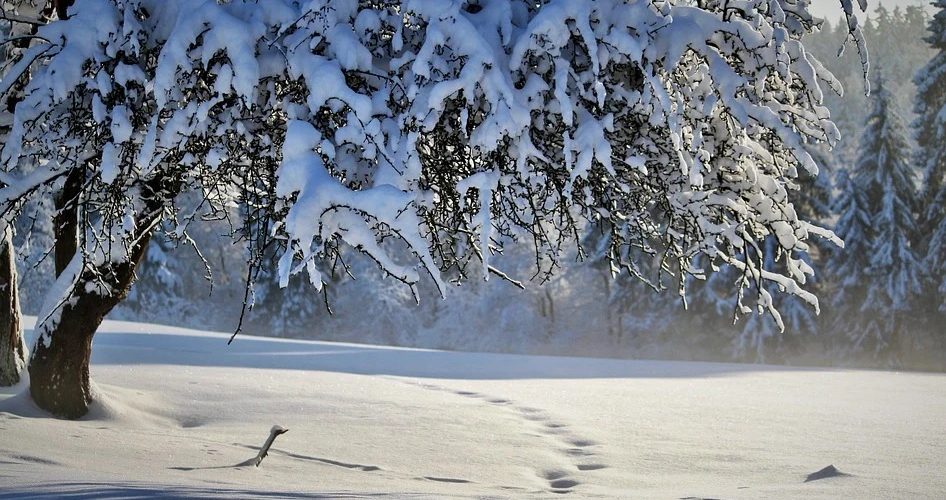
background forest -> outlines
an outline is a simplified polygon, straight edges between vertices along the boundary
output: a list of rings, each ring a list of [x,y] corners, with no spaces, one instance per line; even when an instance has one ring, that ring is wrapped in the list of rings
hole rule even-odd
[[[946,308],[943,266],[944,230],[943,188],[926,165],[932,142],[917,141],[922,126],[924,69],[938,52],[928,39],[930,16],[921,6],[886,10],[881,3],[864,29],[870,47],[872,92],[866,96],[859,56],[851,49],[837,57],[848,31],[837,22],[826,22],[821,32],[810,36],[807,45],[847,89],[845,97],[829,96],[829,106],[844,138],[836,149],[813,151],[823,172],[797,192],[796,207],[806,218],[833,229],[848,243],[843,252],[827,242],[810,253],[818,281],[812,287],[822,302],[820,315],[796,298],[776,294],[785,327],[783,334],[772,317],[737,310],[733,282],[741,277],[724,268],[688,285],[685,295],[653,292],[654,287],[622,271],[616,279],[596,248],[604,248],[608,228],[588,228],[581,253],[575,249],[569,265],[549,275],[526,248],[495,261],[502,270],[524,284],[524,290],[505,280],[468,281],[448,291],[448,300],[441,300],[431,284],[421,288],[419,305],[400,282],[385,278],[368,259],[352,255],[355,280],[340,269],[321,295],[296,275],[285,290],[278,287],[274,254],[271,267],[250,278],[254,285],[247,295],[246,248],[221,235],[229,231],[226,216],[190,235],[193,241],[179,241],[172,232],[154,240],[130,296],[109,317],[231,331],[237,326],[245,296],[255,306],[246,314],[243,331],[250,334],[463,350],[641,358],[720,360],[799,364],[851,365],[946,370]],[[53,229],[23,216],[18,232],[24,312],[36,315],[49,284],[52,262],[37,243]],[[51,210],[38,200],[26,214]]]

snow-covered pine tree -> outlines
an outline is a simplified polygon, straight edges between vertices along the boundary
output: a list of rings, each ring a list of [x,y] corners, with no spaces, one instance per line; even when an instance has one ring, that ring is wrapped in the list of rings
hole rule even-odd
[[[831,300],[832,305],[831,310],[836,322],[843,332],[848,332],[848,322],[853,316],[852,311],[856,311],[864,301],[867,280],[866,272],[869,262],[870,243],[873,237],[873,231],[870,206],[865,193],[857,183],[849,168],[842,168],[837,171],[835,182],[838,192],[832,203],[832,213],[837,214],[838,218],[833,231],[846,242],[843,251],[832,253],[828,266],[834,286],[834,294]]]
[[[191,317],[198,311],[192,297],[188,296],[185,281],[194,272],[183,265],[188,261],[181,259],[175,259],[173,253],[177,245],[165,235],[156,235],[152,240],[137,273],[137,279],[122,307],[141,320],[162,323],[169,321],[168,311],[173,311],[174,317]]]
[[[937,51],[933,58],[917,73],[914,80],[918,88],[915,107],[917,117],[913,124],[917,144],[916,163],[923,171],[922,199],[924,209],[921,215],[920,247],[926,249],[925,267],[931,279],[929,289],[925,296],[934,298],[934,307],[946,314],[946,0],[936,0],[932,4],[940,9],[929,22],[926,41]],[[936,322],[941,332],[941,322]]]
[[[777,285],[767,284],[780,317],[760,314],[751,316],[744,322],[741,335],[736,339],[736,358],[765,362],[780,360],[799,353],[804,340],[811,340],[819,331],[819,317],[808,305],[792,296],[778,293]],[[832,188],[830,180],[834,170],[831,152],[824,145],[814,144],[808,148],[821,171],[821,175],[812,175],[806,172],[801,173],[797,188],[789,192],[798,217],[818,223],[825,223],[831,213],[830,202]],[[812,241],[812,248],[804,258],[809,265],[821,268],[825,263],[825,258],[835,246],[821,244],[817,241]],[[775,261],[778,245],[770,238],[765,241],[763,251],[766,259]],[[805,284],[814,292],[822,292],[822,281],[817,273]]]
[[[858,150],[858,139],[862,126],[871,107],[863,90],[865,84],[859,59],[853,51],[846,51],[838,58],[838,46],[848,35],[846,23],[842,21],[831,20],[821,30],[806,38],[806,45],[840,81],[845,89],[843,97],[829,94],[826,102],[832,114],[832,119],[838,126],[844,138],[832,151],[836,165],[851,165],[856,161]],[[926,8],[918,2],[903,9],[897,8],[890,12],[883,7],[891,2],[872,2],[873,11],[869,25],[865,22],[865,35],[870,43],[870,64],[883,66],[888,75],[910,75],[933,57],[934,53],[918,34],[925,32],[929,18]],[[894,94],[901,109],[913,109],[916,86],[907,78],[890,78],[887,83],[889,90]]]
[[[836,231],[852,245],[837,257],[842,261],[833,266],[836,273],[844,277],[839,289],[839,304],[853,309],[850,316],[840,318],[839,327],[844,326],[853,343],[853,350],[864,350],[885,356],[895,363],[900,350],[910,346],[909,320],[912,301],[920,291],[921,279],[920,261],[912,243],[916,237],[917,188],[910,160],[910,148],[905,129],[893,98],[885,85],[882,76],[877,76],[872,95],[872,110],[866,122],[861,141],[861,151],[850,180],[842,184],[840,219]]]
[[[757,314],[749,314],[742,326],[741,332],[736,338],[734,354],[736,358],[748,361],[764,363],[770,358],[766,355],[773,349],[780,339],[780,334],[787,329],[781,316],[784,311],[779,311],[777,316],[766,315],[763,310],[759,310]],[[762,257],[767,264],[772,266],[776,258],[777,242],[773,237],[769,237],[762,244]],[[778,288],[766,283],[766,291],[774,297]]]
[[[702,258],[694,261],[685,289],[685,303],[688,313],[680,315],[682,319],[677,326],[666,332],[672,345],[679,346],[693,353],[709,352],[726,353],[731,357],[742,358],[746,356],[751,360],[753,356],[738,346],[743,342],[739,339],[742,333],[735,326],[741,317],[753,313],[754,307],[738,304],[737,295],[732,291],[740,289],[738,283],[746,278],[733,267],[715,265],[710,259]]]
[[[744,320],[740,331],[734,342],[735,349],[733,354],[736,359],[752,362],[777,362],[798,354],[803,343],[801,339],[810,340],[818,331],[818,315],[802,301],[792,296],[780,294],[776,284],[766,284],[768,293],[772,296],[778,312],[778,316],[766,314],[761,310],[756,314],[749,314]],[[764,258],[770,261],[775,259],[778,249],[773,237],[766,240],[763,246]],[[814,282],[807,284],[811,290],[821,290]]]
[[[255,329],[272,336],[287,337],[297,336],[307,330],[320,330],[317,320],[319,314],[325,310],[324,302],[326,298],[317,294],[309,293],[310,286],[302,276],[292,276],[286,286],[281,287],[274,281],[275,263],[271,267],[263,269],[256,284],[251,291],[253,304],[249,323]],[[371,300],[369,296],[364,296],[365,301]],[[322,294],[327,294],[328,290],[324,288]]]
[[[797,217],[785,190],[801,169],[818,170],[805,144],[836,141],[839,134],[823,104],[825,89],[840,91],[839,84],[805,48],[801,38],[817,26],[804,1],[770,0],[735,6],[723,1],[677,2],[471,0],[466,2],[243,1],[141,0],[77,0],[69,19],[43,26],[31,51],[36,63],[4,147],[0,212],[8,212],[25,196],[55,196],[58,201],[55,257],[58,277],[31,356],[31,395],[41,407],[70,418],[84,414],[91,399],[89,364],[92,336],[105,315],[126,296],[151,235],[163,222],[199,220],[180,213],[179,195],[195,190],[211,211],[243,206],[236,234],[250,241],[252,267],[271,244],[280,249],[280,282],[302,272],[317,289],[325,284],[317,262],[352,248],[369,255],[394,279],[413,287],[426,275],[443,291],[440,272],[474,256],[484,274],[502,275],[489,259],[509,241],[530,241],[540,261],[554,263],[576,244],[581,227],[603,216],[619,229],[611,244],[618,250],[656,239],[683,281],[697,256],[742,274],[735,287],[770,281],[816,305],[816,298],[802,287],[811,271],[803,259],[809,237],[833,235]],[[778,269],[766,268],[757,245],[771,235],[779,242]],[[850,0],[841,0],[862,56],[867,56]],[[759,285],[758,297],[739,295],[772,311],[771,296]],[[410,261],[395,260],[393,248],[413,256]]]
[[[585,261],[588,271],[596,277],[588,288],[600,294],[600,298],[596,301],[601,308],[601,329],[607,332],[612,342],[623,342],[626,335],[633,336],[645,332],[652,334],[660,328],[655,319],[664,316],[662,310],[650,297],[667,286],[660,279],[668,280],[670,276],[661,276],[658,251],[651,247],[627,248],[623,251],[641,253],[638,257],[608,255],[615,250],[611,245],[612,233],[616,229],[607,219],[591,224],[582,242],[583,251],[587,253]],[[624,319],[628,316],[633,319],[633,325],[625,325]],[[647,253],[651,259],[640,258]]]
[[[803,172],[798,190],[791,192],[794,197],[793,203],[799,216],[817,223],[827,225],[832,213],[831,206],[833,186],[831,181],[835,170],[833,155],[825,145],[816,144],[809,146],[809,150],[820,168],[821,174],[816,176]],[[795,297],[776,293],[775,300],[786,327],[787,336],[780,336],[780,344],[776,349],[785,357],[801,354],[805,354],[805,346],[810,345],[816,335],[825,335],[821,327],[825,320],[819,316],[806,304]],[[817,295],[822,296],[827,284],[823,276],[827,270],[827,261],[832,252],[844,250],[817,240],[812,242],[812,247],[805,257],[806,262],[814,268],[815,272],[807,284]]]

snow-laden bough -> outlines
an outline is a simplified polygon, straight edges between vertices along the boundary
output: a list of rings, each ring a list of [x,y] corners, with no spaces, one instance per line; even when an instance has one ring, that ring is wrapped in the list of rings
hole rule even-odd
[[[736,288],[756,290],[754,308],[777,314],[765,283],[817,305],[804,286],[813,269],[802,259],[812,236],[837,240],[831,232],[798,218],[792,203],[798,170],[818,171],[807,147],[839,139],[823,101],[826,90],[841,93],[839,82],[804,48],[802,36],[819,28],[804,0],[701,1],[633,0],[301,1],[77,0],[69,18],[39,28],[25,64],[11,65],[0,84],[3,94],[31,67],[1,155],[0,206],[9,213],[28,195],[59,192],[72,179],[76,194],[62,203],[75,207],[82,268],[65,296],[47,302],[61,308],[71,294],[117,294],[108,269],[130,261],[157,226],[170,221],[179,236],[200,215],[182,210],[175,200],[183,192],[200,192],[207,215],[237,219],[235,234],[251,243],[251,269],[277,246],[281,283],[303,271],[318,290],[325,285],[326,266],[339,262],[346,247],[366,253],[392,277],[412,287],[427,275],[442,292],[446,279],[463,278],[480,264],[483,275],[508,276],[490,262],[506,243],[523,241],[535,247],[538,276],[555,268],[570,246],[581,249],[581,235],[603,222],[611,234],[602,248],[615,271],[644,275],[642,261],[657,261],[656,274],[673,277],[681,290],[687,274],[703,274],[693,260],[705,256],[712,267],[731,264],[743,274]],[[851,0],[840,0],[859,51],[867,58]],[[778,242],[776,259],[762,258],[761,243],[770,236]],[[50,309],[41,330],[54,332],[58,315]]]

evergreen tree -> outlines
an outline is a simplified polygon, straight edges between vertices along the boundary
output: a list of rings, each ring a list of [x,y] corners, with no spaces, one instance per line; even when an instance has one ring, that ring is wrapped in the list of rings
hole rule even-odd
[[[842,141],[832,149],[836,164],[854,164],[859,151],[858,136],[871,108],[866,93],[860,60],[856,51],[848,50],[839,56],[838,49],[848,35],[845,20],[825,22],[820,30],[808,36],[806,47],[819,58],[841,83],[845,91],[842,96],[829,92],[825,96],[833,120],[841,131]],[[871,67],[883,67],[888,75],[911,75],[935,54],[919,34],[924,31],[930,18],[924,6],[911,6],[889,10],[882,3],[874,2],[870,4],[875,10],[869,22],[865,23],[864,29],[870,50]],[[907,78],[891,78],[886,83],[901,109],[912,109],[917,86]]]
[[[849,322],[852,314],[864,301],[865,291],[864,287],[867,282],[866,270],[868,265],[870,240],[872,236],[872,228],[865,193],[859,189],[848,168],[837,171],[836,184],[839,191],[832,204],[832,213],[837,214],[838,218],[835,227],[835,233],[845,241],[845,249],[832,253],[828,266],[834,286],[834,293],[831,299],[830,318],[829,322],[834,325],[832,331],[836,334],[825,342],[830,345],[841,346],[848,343],[842,339],[857,325],[852,326]]]
[[[776,347],[771,344],[778,344],[782,337],[782,329],[785,325],[780,311],[778,318],[769,315],[760,307],[756,314],[748,314],[741,332],[736,341],[736,357],[758,362],[768,362],[767,351],[772,351]],[[775,237],[769,237],[762,244],[762,257],[768,265],[774,263],[777,243]],[[765,287],[770,298],[775,291],[776,287],[769,285]]]
[[[779,315],[778,321],[771,315],[762,313],[750,315],[746,320],[736,344],[737,356],[745,358],[752,351],[757,362],[781,362],[802,350],[805,340],[813,339],[819,332],[818,312],[806,302],[780,294],[777,286],[770,284],[765,287],[776,304]],[[799,180],[799,189],[790,192],[793,205],[798,216],[820,225],[824,224],[830,213],[831,182],[830,177],[833,168],[830,150],[824,144],[813,144],[807,148],[820,169],[820,174],[802,173]],[[811,240],[811,250],[804,257],[805,262],[812,267],[819,267],[826,254],[831,251],[833,244],[820,244],[825,241]],[[779,249],[773,237],[768,237],[763,246],[763,258],[774,264]],[[819,277],[821,272],[816,272],[805,285],[822,297],[823,286]],[[780,330],[779,322],[784,326],[784,331]]]
[[[732,292],[732,285],[742,280],[741,274],[731,266],[717,267],[708,259],[698,259],[693,267],[702,272],[706,279],[689,277],[686,287],[686,304],[688,311],[686,320],[679,332],[670,332],[684,335],[671,337],[670,341],[691,351],[724,352],[728,346],[733,359],[752,362],[764,360],[757,353],[765,339],[762,335],[754,333],[746,340],[744,336],[745,332],[734,326],[741,317],[752,312],[751,309],[742,309],[738,303],[739,296]],[[685,338],[691,332],[701,332],[700,338]]]
[[[613,255],[612,240],[616,231],[621,231],[610,223],[603,221],[593,225],[583,240],[582,245],[587,255],[586,262],[597,278],[590,285],[601,290],[604,298],[603,317],[604,328],[613,341],[630,343],[635,350],[653,341],[657,333],[666,328],[673,315],[679,308],[681,300],[678,293],[660,294],[677,283],[666,269],[668,263],[662,261],[663,253],[658,240],[641,242],[640,248],[625,248],[623,255]]]
[[[130,291],[128,297],[121,306],[129,312],[131,317],[159,323],[171,320],[177,321],[177,317],[169,317],[167,311],[175,311],[175,315],[179,317],[191,317],[196,316],[195,297],[189,296],[184,280],[196,270],[188,268],[186,259],[173,257],[173,251],[178,245],[166,235],[158,234],[152,240],[140,266],[137,281]],[[205,326],[207,318],[202,318]]]
[[[927,256],[924,263],[932,279],[928,296],[933,297],[940,311],[946,312],[946,246],[946,0],[938,0],[933,3],[941,10],[931,19],[928,28],[929,34],[925,39],[937,53],[917,74],[914,80],[918,89],[915,108],[917,117],[914,123],[917,144],[916,163],[924,170],[923,201],[925,209],[922,216],[921,246],[927,250]]]
[[[917,205],[916,188],[910,163],[906,133],[892,96],[885,86],[883,79],[878,77],[874,85],[873,105],[861,139],[861,150],[852,177],[843,183],[839,206],[838,234],[850,245],[839,256],[834,268],[842,278],[836,299],[839,303],[857,310],[841,320],[856,349],[872,350],[877,355],[886,354],[895,359],[894,349],[904,347],[907,314],[920,289],[920,261],[911,244],[917,233],[914,210]]]

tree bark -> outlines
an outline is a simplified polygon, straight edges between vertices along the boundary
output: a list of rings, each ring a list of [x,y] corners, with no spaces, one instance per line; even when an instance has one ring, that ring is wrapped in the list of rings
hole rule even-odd
[[[150,231],[139,239],[127,261],[112,265],[102,276],[103,269],[82,271],[66,302],[62,307],[57,319],[47,320],[38,326],[39,337],[31,355],[29,366],[31,396],[37,406],[59,417],[74,419],[85,415],[93,399],[91,388],[90,369],[93,335],[110,310],[127,296],[135,277],[135,269],[144,256],[151,235]],[[89,289],[98,287],[104,280],[110,292],[103,294]]]
[[[67,11],[69,7],[73,5],[74,0],[52,0],[52,3],[56,11],[59,18],[60,19],[64,20],[69,18]]]
[[[143,259],[156,224],[161,219],[163,207],[180,192],[181,182],[158,177],[142,185],[143,206],[135,220],[135,229],[126,242],[129,246],[126,259],[118,262],[108,262],[93,268],[84,262],[77,280],[56,312],[37,326],[38,337],[30,358],[29,369],[31,398],[39,407],[59,417],[73,419],[85,416],[93,399],[90,375],[90,361],[94,333],[107,314],[126,297],[135,279],[135,269]],[[57,276],[61,276],[74,259],[83,258],[78,254],[77,223],[81,176],[70,174],[57,201],[56,230],[56,262]]]
[[[2,226],[2,241],[0,241],[0,386],[11,386],[19,382],[22,370],[25,365],[25,352],[22,334],[21,316],[17,286],[17,277],[15,263],[15,254],[12,242],[12,229],[4,222],[0,222]]]
[[[55,198],[54,233],[54,260],[56,276],[59,277],[72,260],[78,249],[78,209],[79,203],[78,198],[81,192],[84,177],[82,170],[77,168],[70,171],[65,180],[62,190]]]

